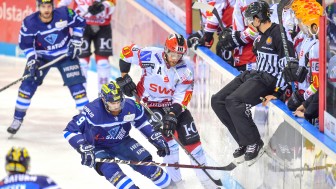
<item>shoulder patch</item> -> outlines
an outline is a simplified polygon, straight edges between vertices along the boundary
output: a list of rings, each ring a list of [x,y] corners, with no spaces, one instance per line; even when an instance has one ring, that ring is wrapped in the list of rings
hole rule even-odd
[[[122,51],[120,57],[122,58],[126,58],[124,57],[128,58],[133,56],[132,47],[131,46],[127,46],[123,48],[122,47]]]
[[[75,16],[74,15],[74,11],[72,9],[68,8],[68,15],[71,17]]]
[[[141,105],[137,102],[135,100],[135,104],[138,109],[141,110]]]
[[[140,54],[140,60],[143,61],[150,61],[151,59],[152,51],[141,51]]]

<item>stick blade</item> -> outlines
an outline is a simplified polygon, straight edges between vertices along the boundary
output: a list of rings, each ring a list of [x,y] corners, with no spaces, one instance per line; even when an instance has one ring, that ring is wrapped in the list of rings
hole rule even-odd
[[[203,10],[211,12],[213,11],[214,7],[208,4],[199,2],[193,2],[192,5],[192,9],[201,10]]]

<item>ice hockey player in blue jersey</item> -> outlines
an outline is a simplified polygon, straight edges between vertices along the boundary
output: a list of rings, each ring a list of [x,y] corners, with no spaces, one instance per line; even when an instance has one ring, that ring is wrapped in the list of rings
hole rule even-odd
[[[78,56],[81,52],[82,37],[86,23],[84,19],[78,15],[73,10],[63,7],[54,9],[53,0],[37,0],[38,11],[26,17],[23,21],[20,32],[19,41],[19,46],[23,51],[27,59],[27,64],[24,71],[24,75],[30,74],[29,78],[23,80],[19,88],[15,109],[14,120],[10,127],[6,130],[13,135],[19,130],[30,104],[37,87],[41,85],[50,68],[50,66],[40,71],[37,69],[41,66],[64,54],[68,55],[66,58],[54,64],[52,67],[56,67],[60,72],[64,82],[64,85],[68,87],[75,101],[77,110],[81,110],[88,101],[85,88],[84,89],[85,78],[82,74],[80,69]],[[70,33],[71,29],[72,35]]]
[[[8,174],[4,179],[0,181],[0,189],[54,189],[58,189],[60,188],[52,179],[47,176],[39,175],[33,175],[26,173],[29,171],[30,163],[30,157],[28,152],[26,148],[22,148],[12,147],[8,152],[5,158],[6,159],[5,168]]]
[[[73,117],[67,126],[64,131],[64,136],[68,141],[72,147],[76,149],[81,155],[81,163],[86,166],[93,167],[99,175],[103,176],[118,189],[134,189],[138,188],[128,176],[123,173],[117,163],[107,163],[95,162],[95,158],[116,158],[124,160],[143,161],[152,161],[152,156],[145,148],[129,135],[132,125],[140,131],[157,149],[158,155],[162,157],[170,154],[168,146],[160,132],[154,131],[148,121],[143,107],[133,100],[128,98],[124,98],[119,86],[116,82],[112,81],[102,86],[100,97],[86,105],[81,113]],[[161,188],[165,188],[171,183],[171,178],[162,168],[154,166],[142,166],[132,166],[133,169],[151,180],[157,186]]]

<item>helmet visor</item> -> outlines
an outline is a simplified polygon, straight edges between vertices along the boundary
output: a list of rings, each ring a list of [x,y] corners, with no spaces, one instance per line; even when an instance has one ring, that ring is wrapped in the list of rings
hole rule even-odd
[[[183,56],[184,55],[176,52],[170,51],[168,51],[167,55],[170,60],[173,61],[179,61]]]

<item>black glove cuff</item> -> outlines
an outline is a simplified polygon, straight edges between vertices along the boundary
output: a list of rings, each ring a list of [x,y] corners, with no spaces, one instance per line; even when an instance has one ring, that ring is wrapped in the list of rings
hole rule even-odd
[[[182,106],[180,104],[176,103],[174,103],[170,108],[170,112],[173,112],[177,118],[182,112]]]
[[[210,43],[213,39],[213,32],[205,32],[203,37],[205,42]]]
[[[128,73],[130,71],[131,65],[131,64],[127,62],[122,59],[119,59],[119,67],[121,72],[124,73]]]

